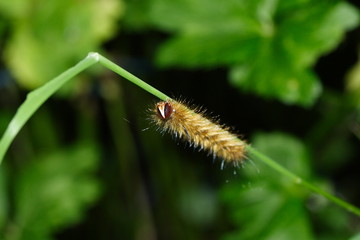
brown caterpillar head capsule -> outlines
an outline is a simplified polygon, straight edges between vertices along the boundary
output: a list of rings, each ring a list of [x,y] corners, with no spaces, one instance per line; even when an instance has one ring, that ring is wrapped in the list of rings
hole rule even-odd
[[[162,120],[168,120],[172,115],[174,111],[174,109],[171,104],[172,103],[166,102],[159,102],[156,106],[157,112],[159,116]]]

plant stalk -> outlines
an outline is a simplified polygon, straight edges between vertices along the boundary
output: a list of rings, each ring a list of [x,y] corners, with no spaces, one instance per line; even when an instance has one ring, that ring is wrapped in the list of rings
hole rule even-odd
[[[247,145],[246,149],[248,153],[256,158],[256,159],[261,161],[277,172],[288,177],[296,183],[303,186],[316,193],[326,198],[339,206],[344,208],[350,212],[360,217],[360,209],[337,197],[327,192],[305,180],[293,173],[288,170],[282,166],[272,159],[258,151],[249,145]]]

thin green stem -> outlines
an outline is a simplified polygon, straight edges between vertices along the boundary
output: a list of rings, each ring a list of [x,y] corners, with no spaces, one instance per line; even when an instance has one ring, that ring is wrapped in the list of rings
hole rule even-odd
[[[117,65],[106,58],[97,53],[89,53],[87,57],[74,66],[50,81],[43,86],[29,93],[26,100],[20,107],[8,126],[0,141],[0,165],[5,154],[15,137],[24,125],[40,106],[51,96],[67,82],[72,78],[89,67],[98,62],[107,68],[117,73],[126,79],[162,100],[166,100],[171,98],[166,95],[127,71]],[[283,167],[270,158],[259,152],[250,146],[247,146],[247,151],[257,159],[263,162],[279,173],[288,177],[297,183],[323,196],[338,205],[344,208],[360,217],[360,209],[334,196],[306,181]]]
[[[293,180],[294,182],[307,188],[314,192],[319,194],[338,205],[346,209],[351,212],[360,217],[360,209],[339,198],[335,197],[337,196],[332,195],[316,186],[296,175],[280,165],[272,159],[265,155],[248,145],[247,146],[247,152],[252,156],[261,161],[273,169],[281,174],[286,176]]]
[[[160,99],[165,101],[171,98],[166,95],[150,85],[140,79],[122,68],[106,58],[100,55],[99,56],[99,60],[100,64],[101,64],[107,68],[117,73],[129,81],[140,87],[146,91],[152,94]]]

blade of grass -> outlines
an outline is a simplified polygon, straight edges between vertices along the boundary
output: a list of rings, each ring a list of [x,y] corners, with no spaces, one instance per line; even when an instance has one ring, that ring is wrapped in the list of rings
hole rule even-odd
[[[19,108],[13,119],[12,119],[0,141],[0,165],[7,150],[15,137],[24,125],[40,106],[52,95],[64,85],[67,81],[92,65],[98,62],[107,68],[117,73],[126,79],[162,100],[170,99],[168,96],[153,87],[117,65],[106,58],[97,53],[89,53],[87,57],[74,66],[50,81],[43,86],[29,93],[26,100]],[[279,173],[288,177],[297,183],[312,191],[321,195],[341,207],[342,207],[360,217],[360,209],[332,195],[308,182],[281,166],[275,161],[259,152],[255,149],[248,145],[247,148],[248,153],[257,159],[263,162],[271,168]]]
[[[53,79],[41,87],[29,93],[24,103],[19,108],[17,112],[7,128],[3,136],[0,141],[0,165],[10,145],[18,133],[29,119],[40,107],[46,100],[62,87],[65,83],[84,70],[96,63],[99,62],[109,69],[117,73],[141,88],[163,100],[170,99],[169,97],[153,87],[104,57],[97,53],[89,53],[87,57],[74,66]]]
[[[82,71],[97,62],[97,58],[89,54],[87,57],[74,66],[48,82],[44,85],[33,91],[28,94],[26,99],[22,105],[18,109],[15,115],[9,124],[5,132],[0,141],[0,164],[1,164],[5,154],[10,145],[18,133],[28,120],[43,103],[59,89],[68,81]]]
[[[172,99],[166,95],[150,85],[146,83],[137,77],[130,73],[106,58],[100,55],[99,56],[99,63],[106,67],[106,68],[110,69],[126,79],[150,93],[162,100],[166,101],[168,99]]]
[[[291,179],[296,183],[305,187],[314,192],[319,194],[338,205],[346,209],[351,212],[360,217],[360,209],[352,205],[347,202],[340,199],[334,196],[305,180],[278,164],[277,162],[270,158],[248,145],[247,146],[247,150],[248,154],[254,157],[258,160],[260,160],[274,170],[275,170],[281,174],[286,176]]]

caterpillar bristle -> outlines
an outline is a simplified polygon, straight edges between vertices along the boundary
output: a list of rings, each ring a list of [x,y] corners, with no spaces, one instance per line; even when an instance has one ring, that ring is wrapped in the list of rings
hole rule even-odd
[[[217,158],[222,159],[221,168],[224,168],[224,163],[231,163],[235,166],[239,166],[245,158],[245,149],[246,143],[238,137],[239,136],[230,132],[230,128],[219,123],[219,118],[210,119],[206,117],[206,110],[202,107],[189,107],[182,101],[169,100],[158,102],[151,110],[151,120],[157,125],[161,132],[168,132],[177,138],[183,139],[189,143],[189,145],[200,150],[207,150],[209,155],[212,155],[215,160]]]

